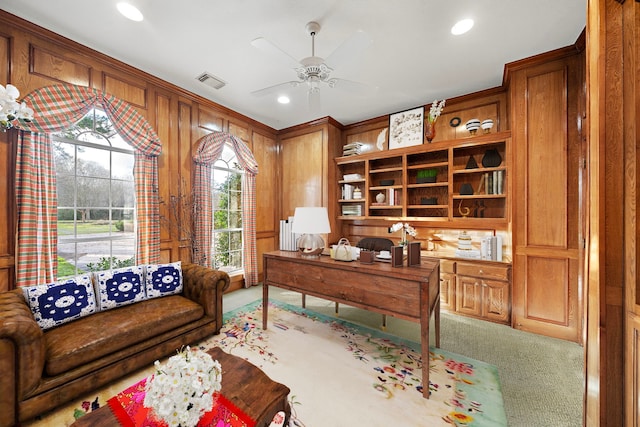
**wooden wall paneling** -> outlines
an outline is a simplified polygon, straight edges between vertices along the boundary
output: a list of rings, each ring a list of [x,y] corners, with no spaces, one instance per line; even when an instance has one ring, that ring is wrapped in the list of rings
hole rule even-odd
[[[13,279],[15,259],[14,255],[15,239],[15,203],[11,202],[15,199],[14,189],[15,185],[15,166],[16,131],[0,132],[0,169],[5,173],[0,175],[0,204],[1,208],[0,213],[0,292],[8,290],[13,288]],[[0,32],[0,84],[5,85],[10,82],[9,67],[11,59],[11,37]]]
[[[510,129],[508,122],[507,103],[507,92],[502,88],[494,88],[458,97],[451,98],[446,100],[445,107],[440,117],[436,122],[436,137],[433,142],[469,137],[469,133],[466,129],[465,124],[468,120],[475,118],[480,120],[491,119],[494,121],[494,126],[491,131],[496,132]],[[457,116],[460,120],[460,124],[455,127],[450,126],[450,121]],[[425,115],[427,114],[432,104],[425,104]]]
[[[361,151],[363,154],[371,152],[383,151],[388,150],[388,116],[381,119],[379,118],[355,126],[347,127],[344,132],[345,144],[348,144],[356,142],[363,144]],[[341,152],[336,155],[341,156]],[[377,141],[380,137],[380,143]]]
[[[601,268],[605,273],[600,284],[602,309],[600,323],[604,330],[602,338],[606,351],[600,352],[602,380],[601,399],[603,406],[600,419],[604,425],[616,426],[624,424],[624,342],[624,310],[622,298],[625,276],[624,252],[625,232],[624,226],[625,220],[624,198],[625,190],[624,149],[624,103],[625,97],[624,80],[627,69],[625,54],[623,6],[608,2],[605,13],[606,27],[606,50],[601,58],[606,77],[601,83],[605,89],[601,102],[604,102],[604,115],[596,118],[604,121],[599,161],[603,174],[602,199],[604,228],[600,242]]]
[[[10,81],[10,74],[11,52],[11,37],[7,34],[0,31],[0,84],[5,85]]]
[[[491,118],[494,122],[494,126],[490,131],[496,132],[500,129],[499,108],[499,102],[493,102],[488,104],[467,108],[461,108],[455,105],[450,106],[446,105],[440,117],[436,122],[436,136],[432,142],[470,137],[470,135],[465,126],[466,122],[472,119],[478,119],[482,121]],[[425,106],[425,116],[426,116],[431,105]],[[456,126],[452,126],[454,117],[459,124]]]
[[[326,155],[323,156],[323,137],[324,129],[320,128],[298,136],[286,137],[281,140],[282,146],[282,194],[282,210],[281,215],[285,218],[294,215],[295,207],[308,206],[323,206],[323,161]]]
[[[192,131],[195,127],[194,118],[194,110],[198,107],[192,105],[189,101],[181,99],[176,100],[177,117],[176,124],[172,130],[177,142],[169,154],[175,160],[174,169],[169,173],[173,182],[171,189],[173,195],[181,197],[188,204],[192,196],[193,165],[193,154],[197,146],[197,141]],[[174,227],[171,240],[176,252],[173,259],[180,259],[189,262],[192,260],[191,253],[191,236],[181,233]],[[192,224],[194,220],[188,212],[180,212],[180,222],[184,224]],[[190,215],[183,219],[182,215]],[[191,227],[187,226],[187,232]]]
[[[265,237],[261,237],[257,239],[257,243],[258,265],[258,279],[261,283],[264,277],[263,258],[263,254],[277,249],[278,245],[277,237],[273,236],[269,236]]]
[[[635,313],[629,312],[626,319],[627,323],[625,342],[626,352],[627,357],[625,378],[627,379],[625,390],[626,394],[625,401],[625,414],[626,426],[631,427],[637,427],[640,423],[640,317]]]
[[[253,131],[252,136],[252,152],[258,164],[258,174],[256,178],[256,228],[257,250],[259,281],[263,272],[262,265],[262,257],[263,253],[278,249],[279,221],[278,215],[280,198],[278,191],[278,146],[275,136],[271,137]]]
[[[626,425],[632,427],[640,427],[640,351],[640,292],[640,284],[638,278],[640,263],[640,250],[638,246],[638,235],[639,231],[638,216],[640,199],[638,195],[638,174],[640,170],[640,159],[638,143],[640,139],[640,85],[638,81],[640,77],[640,2],[628,2],[623,7],[624,69],[623,109],[624,125],[624,172],[625,181],[624,200],[624,248],[625,279],[625,284],[621,294],[626,300],[623,306],[626,312],[624,328],[627,332],[624,341],[624,372],[625,386],[623,390],[625,418]]]
[[[227,131],[231,134],[238,137],[244,141],[251,148],[252,143],[250,130],[248,124],[244,123],[240,123],[236,121],[230,120],[229,119]]]
[[[146,82],[142,81],[134,82],[132,76],[121,76],[111,72],[102,72],[102,89],[103,91],[123,100],[136,107],[143,110],[147,110],[149,101],[148,98],[149,96]]]
[[[160,208],[160,215],[166,219],[170,214],[168,207],[172,195],[176,190],[172,188],[171,183],[176,181],[170,175],[172,168],[170,162],[175,146],[172,142],[169,118],[171,111],[170,99],[165,96],[156,96],[155,101],[154,115],[155,120],[151,122],[159,137],[162,145],[162,150],[158,160],[158,192],[161,203]],[[165,248],[166,244],[162,242],[170,242],[172,238],[171,234],[171,230],[167,228],[165,221],[161,221],[161,246]]]
[[[277,186],[277,180],[278,176],[277,172],[278,150],[276,139],[254,132],[252,140],[253,142],[253,153],[258,165],[258,174],[256,178],[256,228],[259,233],[276,233],[278,228],[279,218],[276,217],[277,207],[279,199],[274,191]]]
[[[223,119],[219,113],[208,107],[199,104],[197,112],[198,113],[197,120],[197,127],[210,131],[221,131],[225,130],[225,124]],[[207,132],[204,134],[198,136],[200,137],[204,136]]]
[[[579,284],[579,225],[580,210],[578,178],[582,143],[576,129],[578,125],[577,106],[580,87],[578,62],[580,55],[541,64],[532,64],[513,73],[511,85],[513,103],[512,116],[515,168],[519,173],[513,176],[514,221],[513,242],[514,253],[513,292],[513,327],[532,332],[580,342],[582,337],[581,298]],[[548,295],[561,298],[550,304]]]
[[[76,59],[68,58],[34,43],[30,44],[29,66],[31,74],[41,76],[61,83],[65,83],[88,87],[92,87],[92,67]]]
[[[0,132],[0,170],[4,170],[4,174],[0,174],[0,199],[2,208],[0,216],[0,292],[12,289],[14,288],[15,262],[15,237],[16,225],[15,186],[15,163],[17,143],[17,131],[13,130],[12,131]]]

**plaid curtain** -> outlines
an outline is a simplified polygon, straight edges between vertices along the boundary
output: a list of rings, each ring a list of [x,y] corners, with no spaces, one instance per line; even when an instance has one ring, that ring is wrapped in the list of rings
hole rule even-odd
[[[70,127],[82,118],[95,106],[103,108],[121,136],[134,147],[136,162],[134,168],[137,206],[138,210],[138,233],[136,257],[136,263],[157,263],[159,259],[159,212],[157,190],[157,157],[161,151],[161,144],[157,135],[145,119],[130,105],[112,96],[93,89],[72,85],[57,85],[40,88],[26,96],[23,101],[34,110],[34,120],[28,123],[21,121],[17,127],[21,129],[16,164],[16,194],[18,214],[16,276],[18,287],[54,281],[57,275],[57,189],[50,134]]]
[[[258,172],[258,165],[250,149],[240,138],[225,132],[214,132],[201,138],[194,158],[195,168],[194,196],[199,210],[194,221],[197,246],[200,250],[194,262],[202,265],[209,266],[211,261],[212,220],[213,211],[212,200],[211,169],[216,160],[220,157],[225,143],[230,143],[238,158],[240,165],[244,170],[243,179],[242,202],[244,257],[244,268],[245,286],[249,287],[258,284],[258,274],[256,232],[256,176]]]

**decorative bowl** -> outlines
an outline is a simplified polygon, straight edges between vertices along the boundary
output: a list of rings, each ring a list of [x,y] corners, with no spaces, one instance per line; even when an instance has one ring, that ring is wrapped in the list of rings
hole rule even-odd
[[[482,120],[481,127],[485,133],[489,133],[491,130],[494,124],[492,119],[487,119],[483,121]]]
[[[481,126],[481,123],[479,119],[472,119],[468,121],[467,121],[465,125],[466,129],[468,130],[471,135],[474,135]]]
[[[380,183],[381,186],[389,186],[393,185],[395,181],[392,179],[383,179],[385,180],[381,180]]]

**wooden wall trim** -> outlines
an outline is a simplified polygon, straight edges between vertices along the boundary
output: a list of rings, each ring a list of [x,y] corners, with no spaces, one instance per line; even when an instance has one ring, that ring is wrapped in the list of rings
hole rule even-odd
[[[518,70],[531,67],[537,65],[543,64],[573,56],[578,52],[581,52],[580,44],[576,43],[576,44],[529,57],[520,60],[505,64],[503,76],[503,87],[509,87],[512,73]]]

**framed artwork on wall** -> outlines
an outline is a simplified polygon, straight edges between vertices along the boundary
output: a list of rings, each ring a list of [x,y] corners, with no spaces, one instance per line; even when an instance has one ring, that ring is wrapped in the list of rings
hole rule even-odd
[[[424,107],[420,107],[389,115],[389,149],[400,148],[423,144],[424,112]]]

